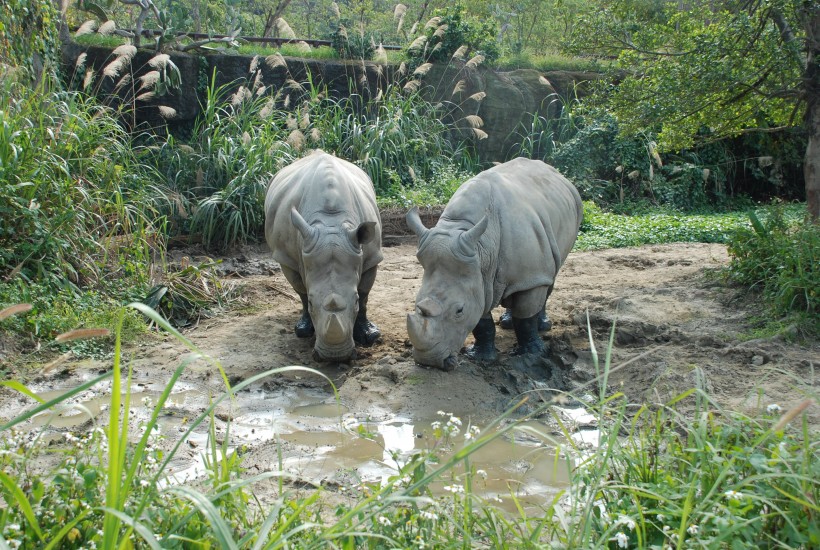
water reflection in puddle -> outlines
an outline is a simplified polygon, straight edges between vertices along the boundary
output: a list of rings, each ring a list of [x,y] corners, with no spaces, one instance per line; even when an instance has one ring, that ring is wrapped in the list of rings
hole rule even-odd
[[[288,388],[275,391],[260,390],[241,392],[231,406],[228,440],[230,452],[242,445],[260,469],[282,470],[304,481],[315,483],[327,482],[349,485],[359,482],[384,483],[417,454],[432,450],[438,444],[430,424],[442,418],[431,412],[421,418],[384,414],[379,421],[359,416],[315,390]],[[529,435],[509,437],[511,433],[492,441],[469,457],[471,467],[483,472],[473,480],[473,491],[486,498],[505,498],[514,492],[524,505],[538,506],[550,501],[553,495],[568,484],[568,466],[565,459],[558,457],[553,443]],[[208,392],[179,383],[159,418],[160,430],[170,442],[182,436],[190,424],[212,401]],[[105,425],[110,399],[103,390],[62,408],[59,412],[39,415],[32,420],[38,426],[48,424],[55,428],[78,429],[93,419]],[[181,483],[201,477],[206,473],[204,454],[208,448],[207,426],[206,422],[187,437],[186,453],[179,453],[172,463],[172,473],[164,483]],[[150,384],[140,384],[131,389],[132,419],[139,423],[147,421],[161,390]],[[446,478],[430,486],[435,493],[443,493],[448,484],[463,483],[463,479]],[[597,443],[597,430],[574,433],[580,443]],[[527,424],[534,432],[551,433],[550,428],[537,420]],[[464,445],[463,433],[453,438],[451,446],[456,449]],[[440,462],[447,461],[452,454],[438,449],[435,454]],[[268,464],[253,452],[267,447]],[[458,465],[451,474],[463,477],[463,465]],[[225,437],[224,422],[220,421],[221,437]],[[42,394],[46,400],[54,396]],[[472,422],[482,428],[482,422]]]

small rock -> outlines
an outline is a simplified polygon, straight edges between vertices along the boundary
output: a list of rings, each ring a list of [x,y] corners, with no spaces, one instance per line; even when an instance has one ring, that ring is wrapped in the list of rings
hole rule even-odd
[[[751,360],[752,367],[753,366],[761,366],[765,363],[765,359],[763,356],[759,355],[754,355]]]

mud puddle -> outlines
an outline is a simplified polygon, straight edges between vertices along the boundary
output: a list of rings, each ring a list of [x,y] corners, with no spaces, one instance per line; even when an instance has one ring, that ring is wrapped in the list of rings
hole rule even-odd
[[[383,414],[376,420],[363,413],[356,413],[336,400],[331,393],[313,388],[286,387],[273,390],[255,389],[239,392],[233,401],[224,401],[214,414],[216,444],[226,448],[228,455],[238,452],[259,471],[282,471],[291,482],[321,485],[344,492],[358,490],[365,484],[385,484],[401,475],[401,468],[419,454],[435,455],[435,459],[428,467],[428,472],[445,462],[465,443],[464,434],[475,428],[483,429],[493,418],[480,418],[454,409],[443,416],[434,410],[415,418],[405,414]],[[553,428],[541,421],[533,420],[523,424],[525,431],[510,432],[494,440],[470,456],[470,464],[476,473],[472,482],[474,494],[514,508],[512,493],[524,507],[540,507],[568,484],[568,465],[553,442],[532,434],[553,434]],[[160,414],[153,441],[168,447],[185,436],[181,448],[168,467],[169,475],[161,485],[195,482],[206,478],[211,449],[206,421],[185,437],[191,424],[209,406],[213,397],[211,393],[193,384],[178,382]],[[78,395],[55,411],[39,414],[31,420],[32,426],[54,433],[83,431],[106,423],[110,409],[110,381]],[[137,383],[132,386],[130,416],[135,437],[141,436],[163,389],[150,383]],[[464,467],[460,463],[446,477],[431,484],[433,494],[444,494],[465,483]],[[444,441],[436,437],[434,423],[445,424],[452,416],[460,420],[459,433]],[[46,400],[60,395],[59,389],[40,393]]]

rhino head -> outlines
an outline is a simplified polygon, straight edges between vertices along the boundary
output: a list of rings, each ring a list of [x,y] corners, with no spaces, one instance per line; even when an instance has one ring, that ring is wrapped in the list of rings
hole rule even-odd
[[[319,360],[332,361],[345,361],[354,356],[355,348],[353,337],[354,324],[359,310],[358,286],[362,273],[363,255],[362,246],[376,238],[376,223],[371,221],[361,223],[358,227],[315,225],[308,224],[294,207],[291,211],[292,222],[302,236],[303,281],[307,291],[308,308],[316,334],[314,352]]]
[[[476,325],[484,313],[485,301],[484,285],[478,248],[478,241],[488,226],[488,217],[484,216],[475,226],[467,230],[427,229],[420,220],[417,209],[413,208],[407,215],[408,225],[420,239],[417,257],[424,270],[421,287],[416,298],[415,311],[407,316],[408,335],[413,347],[414,358],[417,363],[447,370],[455,368],[458,354],[468,334]]]

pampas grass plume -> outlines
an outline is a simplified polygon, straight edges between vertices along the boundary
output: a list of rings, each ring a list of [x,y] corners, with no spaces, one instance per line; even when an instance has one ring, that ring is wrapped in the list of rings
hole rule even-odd
[[[266,57],[265,62],[271,69],[275,69],[281,66],[287,66],[287,62],[281,54],[278,52],[273,54]]]
[[[485,59],[483,55],[479,54],[472,58],[466,63],[466,67],[470,68],[474,68],[483,63],[484,59]]]
[[[152,58],[148,61],[148,65],[154,68],[159,69],[165,68],[170,60],[170,56],[167,54],[158,54]]]
[[[290,146],[297,151],[299,151],[304,147],[305,143],[305,136],[300,130],[296,129],[291,132],[288,136],[287,141]]]
[[[177,111],[171,107],[162,105],[161,104],[158,108],[160,115],[165,119],[171,119],[176,117]]]
[[[97,33],[104,36],[107,36],[113,33],[116,29],[116,24],[113,20],[109,20],[105,22],[98,28]]]
[[[88,20],[83,23],[78,29],[75,33],[75,37],[77,37],[93,33],[97,27],[97,22],[94,20]]]
[[[413,75],[416,76],[425,76],[432,66],[432,65],[433,64],[428,62],[421,65],[414,71]]]

